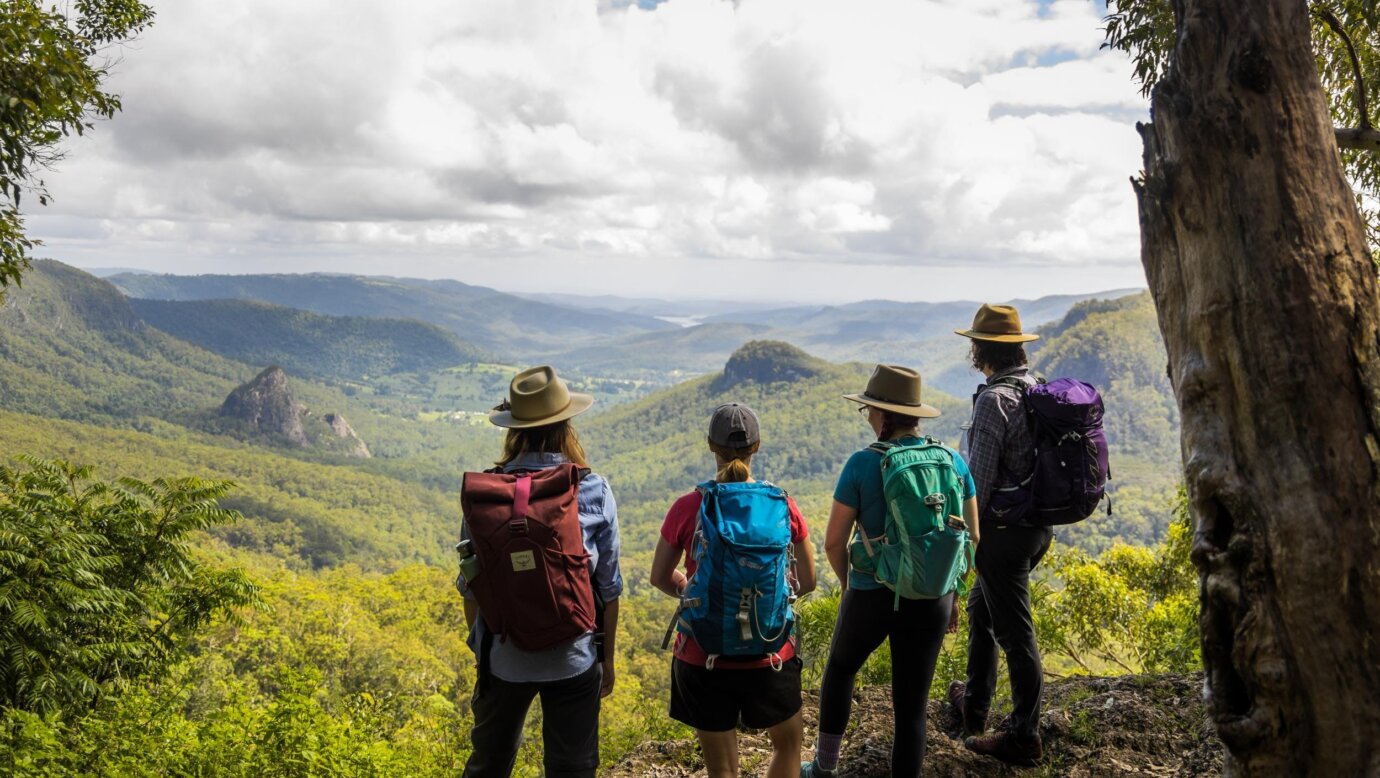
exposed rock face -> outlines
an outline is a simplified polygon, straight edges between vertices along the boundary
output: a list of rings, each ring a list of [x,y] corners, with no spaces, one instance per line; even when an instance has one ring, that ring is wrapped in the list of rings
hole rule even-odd
[[[333,413],[324,414],[323,419],[329,427],[334,436],[346,442],[340,452],[347,456],[357,458],[371,458],[371,453],[365,443],[357,434],[342,415]]]
[[[768,340],[758,340],[746,343],[731,355],[725,366],[723,374],[715,381],[714,388],[718,392],[748,381],[762,384],[798,380],[815,376],[828,364],[788,343]]]
[[[302,421],[305,408],[294,400],[288,385],[288,378],[283,369],[275,365],[266,369],[253,379],[232,391],[223,404],[220,411],[220,415],[237,419],[262,433],[278,436],[299,447],[306,447],[309,443]]]

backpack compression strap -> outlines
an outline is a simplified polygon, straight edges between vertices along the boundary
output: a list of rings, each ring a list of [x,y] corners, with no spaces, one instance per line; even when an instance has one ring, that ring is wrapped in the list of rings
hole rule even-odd
[[[703,548],[703,531],[700,525],[703,520],[705,501],[712,498],[714,482],[710,481],[697,485],[695,491],[701,495],[701,505],[699,513],[696,519],[696,529],[691,548],[687,553],[693,556]],[[683,594],[677,603],[677,608],[673,614],[662,641],[662,651],[669,648],[677,625],[685,608],[697,605],[698,601],[688,602]],[[686,590],[690,588],[691,581],[687,579]]]
[[[529,512],[532,482],[531,476],[525,474],[518,477],[515,483],[515,495],[512,512],[512,518],[509,523],[509,531],[515,534],[527,534],[527,520]]]

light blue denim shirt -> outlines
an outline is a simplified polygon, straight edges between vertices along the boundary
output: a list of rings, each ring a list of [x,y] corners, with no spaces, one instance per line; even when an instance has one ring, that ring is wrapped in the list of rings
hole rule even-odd
[[[580,482],[577,502],[584,543],[589,555],[594,592],[606,604],[621,596],[623,583],[619,565],[620,543],[616,504],[608,482],[601,476],[591,473]],[[491,642],[490,669],[497,677],[510,682],[544,682],[571,678],[588,670],[597,659],[593,633],[587,633],[568,643],[540,651],[525,651],[498,637]],[[520,456],[504,468],[506,473],[517,470],[534,471],[562,464],[568,461],[563,454],[531,452]],[[486,626],[480,617],[469,635],[469,645],[477,654]],[[462,538],[468,536],[467,530],[462,528]]]

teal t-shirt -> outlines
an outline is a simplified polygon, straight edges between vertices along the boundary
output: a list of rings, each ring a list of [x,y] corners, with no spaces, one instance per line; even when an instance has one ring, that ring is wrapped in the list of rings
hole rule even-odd
[[[866,532],[869,538],[878,537],[884,533],[887,508],[880,465],[882,453],[871,449],[863,449],[854,453],[845,464],[834,493],[834,499],[858,511],[855,532]],[[961,481],[961,493],[965,500],[976,495],[975,483],[967,463],[955,450],[948,449],[953,456],[955,469]],[[882,588],[882,584],[870,575],[860,573],[850,568],[849,586],[862,590]],[[923,439],[908,436],[891,441],[900,445],[919,445]]]

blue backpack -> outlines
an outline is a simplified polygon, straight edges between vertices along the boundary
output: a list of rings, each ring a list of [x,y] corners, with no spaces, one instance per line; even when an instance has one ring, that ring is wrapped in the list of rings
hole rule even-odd
[[[675,626],[680,632],[691,635],[711,658],[773,654],[788,642],[794,622],[793,604],[796,598],[787,573],[793,561],[790,513],[785,491],[767,482],[718,483],[710,481],[697,486],[702,499],[693,553],[698,569],[684,591]]]

